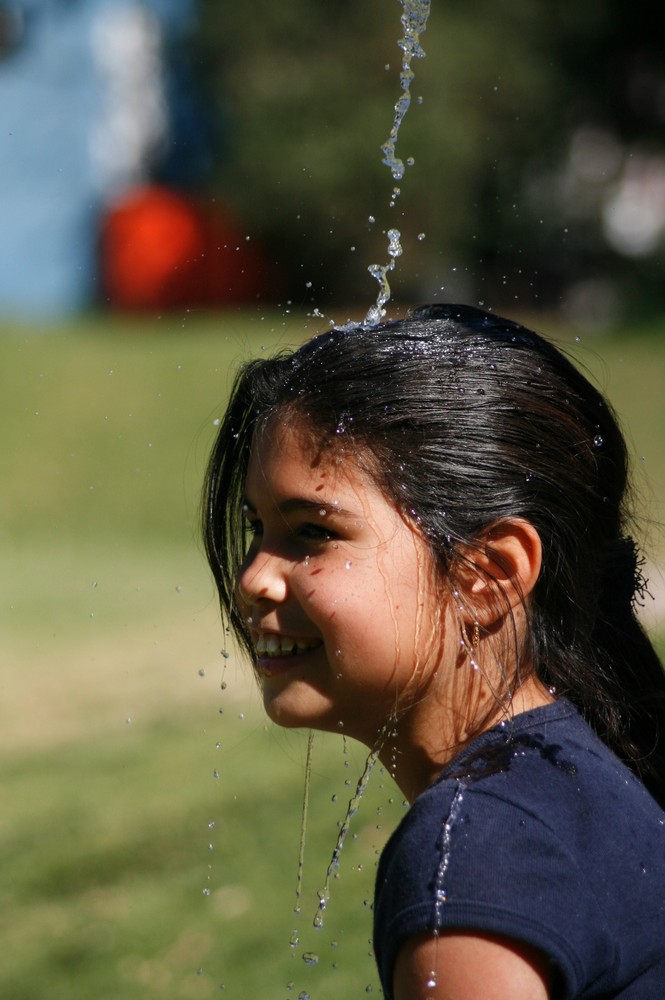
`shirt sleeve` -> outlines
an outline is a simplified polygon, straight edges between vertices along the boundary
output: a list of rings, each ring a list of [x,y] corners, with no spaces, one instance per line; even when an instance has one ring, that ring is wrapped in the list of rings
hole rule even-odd
[[[506,936],[534,946],[550,957],[561,973],[561,1000],[575,996],[615,960],[600,901],[596,898],[570,845],[557,833],[560,823],[548,823],[547,810],[533,810],[533,795],[508,799],[500,778],[467,786],[450,780],[433,787],[417,800],[385,849],[377,875],[375,907],[375,951],[386,998],[392,997],[392,975],[399,948],[407,939],[428,930],[471,929]],[[552,805],[560,811],[561,789],[551,788]]]

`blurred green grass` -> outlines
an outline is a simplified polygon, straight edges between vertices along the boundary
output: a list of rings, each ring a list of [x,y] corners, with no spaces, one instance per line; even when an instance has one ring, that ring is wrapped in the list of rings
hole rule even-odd
[[[323,932],[312,930],[311,919],[344,806],[363,766],[363,749],[317,737],[302,915],[293,912],[303,778],[304,736],[266,726],[250,681],[236,658],[219,656],[225,643],[198,537],[198,500],[201,477],[236,362],[299,340],[322,324],[300,315],[265,314],[139,319],[92,317],[46,331],[6,326],[0,329],[0,448],[3,458],[2,542],[0,708],[3,772],[2,847],[0,996],[20,1000],[108,998],[294,996],[305,990],[318,1000],[379,990],[368,946],[375,855],[403,806],[386,778],[376,775],[343,858]],[[535,325],[566,344],[610,396],[628,429],[646,514],[662,523],[665,492],[665,323],[597,339],[539,320]],[[665,561],[661,533],[650,532],[656,561]],[[303,949],[319,953],[317,966],[302,963]],[[288,947],[297,925],[302,946]]]

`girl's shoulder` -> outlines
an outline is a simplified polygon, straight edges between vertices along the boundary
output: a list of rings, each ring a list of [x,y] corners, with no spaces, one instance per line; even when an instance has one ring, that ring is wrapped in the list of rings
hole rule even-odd
[[[565,980],[582,996],[582,986],[616,965],[620,955],[631,954],[631,927],[650,927],[649,938],[635,945],[636,961],[665,960],[665,816],[643,786],[597,738],[569,703],[560,701],[517,717],[476,739],[413,804],[384,850],[378,870],[375,910],[376,949],[389,962],[402,940],[426,930],[465,927],[513,937],[546,952],[563,972]]]
[[[424,843],[438,843],[455,826],[479,856],[492,834],[491,856],[519,866],[525,857],[521,844],[527,836],[548,850],[554,845],[585,872],[598,863],[602,879],[608,857],[626,864],[626,845],[648,852],[659,850],[665,878],[665,814],[640,781],[590,729],[572,704],[563,699],[518,716],[486,732],[473,741],[416,800],[395,834],[397,841],[405,837],[410,849]]]
[[[598,737],[568,700],[560,700],[519,715],[482,734],[451,762],[436,781],[417,800],[414,815],[459,788],[461,794],[491,798],[499,809],[515,810],[538,820],[565,838],[576,831],[570,820],[576,817],[581,825],[602,823],[612,815],[620,825],[624,820],[630,824],[633,815],[654,819],[654,830],[661,828],[665,814],[639,780]]]

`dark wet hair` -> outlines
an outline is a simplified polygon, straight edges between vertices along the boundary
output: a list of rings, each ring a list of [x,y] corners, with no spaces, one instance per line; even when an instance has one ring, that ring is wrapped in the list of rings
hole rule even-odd
[[[254,430],[276,413],[303,416],[316,433],[370,459],[369,471],[385,495],[419,526],[443,576],[454,570],[456,556],[474,545],[491,524],[513,516],[529,520],[539,532],[543,549],[542,571],[528,603],[529,628],[523,662],[531,664],[541,682],[572,701],[604,741],[632,767],[661,802],[665,799],[665,675],[655,650],[636,617],[634,607],[641,580],[635,547],[628,534],[628,463],[624,440],[608,402],[556,347],[519,324],[468,306],[436,305],[418,308],[402,321],[330,329],[292,353],[248,363],[238,375],[210,462],[204,496],[205,545],[227,620],[245,647],[253,653],[246,625],[234,600],[235,582],[244,551],[241,503]]]

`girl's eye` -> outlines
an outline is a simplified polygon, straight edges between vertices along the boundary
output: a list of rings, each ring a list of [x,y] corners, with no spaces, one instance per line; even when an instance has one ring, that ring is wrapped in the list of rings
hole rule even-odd
[[[257,519],[252,520],[245,520],[244,525],[244,530],[247,537],[253,539],[262,535],[263,533],[263,525],[261,521]]]
[[[337,536],[326,527],[320,524],[310,523],[305,523],[299,526],[296,533],[301,537],[309,541],[322,542],[330,540]]]

